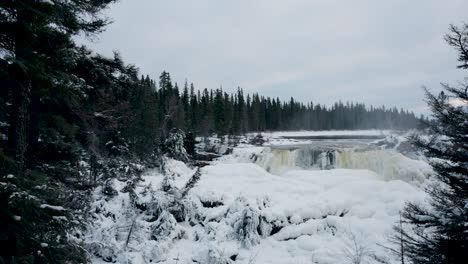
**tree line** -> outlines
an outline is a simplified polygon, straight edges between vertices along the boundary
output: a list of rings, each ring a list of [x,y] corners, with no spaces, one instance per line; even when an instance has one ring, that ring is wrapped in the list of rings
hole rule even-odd
[[[330,107],[321,104],[303,103],[292,98],[288,102],[283,102],[278,98],[262,96],[257,93],[245,95],[243,89],[239,87],[235,93],[224,92],[222,88],[198,90],[186,81],[182,87],[171,81],[169,72],[163,72],[159,79],[159,85],[148,76],[141,76],[140,83],[146,87],[146,93],[157,106],[158,118],[155,122],[162,124],[165,130],[175,127],[187,131],[192,131],[198,135],[206,136],[215,133],[219,135],[237,135],[252,132],[287,130],[316,130],[383,129],[397,129],[404,130],[418,127],[421,120],[411,112],[396,108],[374,107],[367,107],[361,103],[337,102]]]

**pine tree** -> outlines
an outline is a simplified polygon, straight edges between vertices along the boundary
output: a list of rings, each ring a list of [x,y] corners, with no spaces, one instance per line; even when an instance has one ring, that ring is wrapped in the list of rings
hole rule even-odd
[[[0,255],[1,262],[12,263],[82,263],[86,261],[86,257],[82,249],[66,238],[78,222],[73,210],[54,211],[40,205],[48,203],[69,207],[72,199],[80,199],[86,192],[77,192],[75,188],[82,183],[77,176],[78,172],[74,163],[81,153],[80,142],[85,137],[79,133],[84,126],[81,119],[83,111],[79,111],[78,107],[89,86],[77,77],[79,61],[90,53],[77,47],[73,38],[79,34],[92,35],[100,32],[108,22],[100,16],[100,12],[115,0],[87,1],[89,0],[53,1],[20,0],[20,1],[0,1],[0,71],[6,82],[8,91],[6,100],[13,104],[8,113],[10,129],[8,137],[8,148],[5,156],[14,157],[15,166],[0,165],[2,173],[12,173],[9,187],[0,189],[1,219],[0,240],[7,240],[10,251],[5,252],[3,246]],[[68,218],[67,223],[61,223],[53,220],[54,215]],[[37,189],[33,186],[47,186],[47,189]],[[99,72],[105,72],[105,66]]]
[[[67,88],[77,81],[68,71],[73,63],[75,51],[73,36],[82,33],[89,35],[100,32],[108,22],[99,16],[100,12],[115,0],[89,1],[85,0],[63,1],[44,1],[24,0],[22,1],[2,1],[0,5],[0,50],[4,55],[0,60],[8,62],[2,64],[11,79],[10,86],[13,96],[13,104],[10,124],[9,145],[14,150],[18,173],[22,173],[26,160],[26,152],[36,145],[39,134],[38,130],[40,110],[45,98],[52,97],[63,94],[62,98],[54,98],[54,100],[66,103],[65,98],[72,90]]]
[[[194,133],[195,133],[200,130],[199,129],[199,119],[200,121],[199,115],[199,111],[198,100],[199,96],[197,97],[193,83],[191,83],[190,88],[190,99],[189,114],[188,112],[190,119],[190,130]]]
[[[213,101],[213,118],[215,130],[219,137],[220,136],[225,135],[227,131],[226,130],[226,118],[225,107],[223,97],[223,93],[222,89],[216,89],[215,94]]]
[[[184,87],[183,92],[181,98],[181,102],[184,115],[183,114],[184,117],[182,129],[186,131],[192,130],[190,119],[190,102],[188,86],[187,79],[184,84]]]
[[[395,229],[404,235],[403,243],[406,255],[413,263],[466,263],[468,256],[468,146],[467,142],[468,128],[468,80],[456,87],[445,84],[442,86],[446,92],[436,96],[426,90],[427,100],[432,112],[435,121],[430,124],[430,130],[434,135],[430,141],[414,136],[414,143],[423,150],[427,156],[432,158],[431,165],[435,173],[435,182],[426,190],[430,197],[430,202],[428,206],[410,203],[405,208],[402,214],[404,221],[410,225],[410,230]],[[446,37],[448,44],[456,48],[459,53],[460,68],[468,70],[468,24],[460,28],[451,25],[450,32]]]

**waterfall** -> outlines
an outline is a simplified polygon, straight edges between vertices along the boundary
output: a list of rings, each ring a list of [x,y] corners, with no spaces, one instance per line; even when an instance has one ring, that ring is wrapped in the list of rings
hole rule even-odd
[[[258,155],[254,155],[254,162],[264,168],[269,172],[276,174],[281,174],[287,170],[296,168],[296,163],[295,165],[296,157],[295,152],[287,149],[270,149],[268,148]]]
[[[393,150],[389,150],[357,149],[353,148],[345,149],[332,149],[314,148],[311,146],[307,146],[293,149],[283,148],[267,148],[259,154],[253,155],[251,160],[271,173],[280,175],[289,170],[298,169],[313,169],[317,170],[332,169],[365,169],[373,171],[382,176],[384,180],[403,180],[409,182],[422,182],[431,171],[430,167],[425,161],[411,159]]]
[[[386,180],[403,180],[409,182],[422,182],[431,171],[430,167],[425,161],[411,159],[400,153],[393,150],[379,150],[357,151],[350,149],[345,149],[337,152],[335,168],[352,169],[367,169],[373,171],[382,176]]]
[[[335,161],[335,155],[334,151],[328,150],[324,150],[308,148],[302,148],[295,151],[296,159],[296,163],[298,167],[302,168],[329,169],[333,168]]]
[[[274,174],[281,174],[287,170],[296,169],[329,169],[333,168],[335,161],[335,155],[334,151],[326,150],[321,150],[309,148],[289,149],[273,149],[267,148],[259,155],[255,155],[251,158],[254,162]]]

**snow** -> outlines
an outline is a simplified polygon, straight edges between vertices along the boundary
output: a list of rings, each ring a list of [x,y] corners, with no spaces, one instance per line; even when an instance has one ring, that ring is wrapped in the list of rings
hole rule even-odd
[[[272,132],[268,132],[260,133],[264,136],[273,138],[282,137],[293,137],[314,136],[371,136],[379,136],[391,134],[391,130],[336,130],[314,131],[309,131],[303,130],[305,131],[292,131]]]
[[[223,197],[223,203],[228,205],[235,203],[239,196],[245,198],[247,204],[258,205],[258,200],[268,200],[269,206],[259,211],[267,220],[282,219],[289,224],[272,237],[264,239],[254,248],[247,251],[258,252],[256,259],[257,263],[297,263],[313,257],[319,263],[344,263],[342,252],[346,246],[345,242],[349,240],[349,232],[359,233],[369,248],[377,252],[381,250],[376,243],[385,243],[387,235],[398,218],[398,213],[406,200],[419,201],[424,200],[424,194],[415,187],[402,181],[385,182],[381,176],[367,170],[344,170],[310,171],[302,170],[290,171],[281,177],[270,174],[255,164],[243,163],[245,164],[217,164],[203,169],[203,174],[198,186],[192,191],[200,197],[209,196]],[[246,250],[239,247],[240,252]],[[226,242],[221,240],[221,246]]]
[[[56,211],[63,211],[66,209],[61,206],[55,206],[47,204],[42,204],[41,203],[40,208],[44,209],[48,208],[46,209],[50,209]]]
[[[297,263],[313,256],[318,263],[337,263],[343,261],[349,231],[360,234],[363,240],[372,250],[381,251],[376,243],[385,243],[386,236],[391,231],[391,227],[398,218],[398,213],[406,200],[422,200],[425,196],[414,187],[402,181],[385,182],[379,175],[366,170],[292,171],[283,176],[277,176],[270,174],[256,164],[219,164],[202,169],[202,179],[191,192],[192,196],[198,197],[202,200],[221,200],[224,206],[202,210],[205,217],[206,231],[199,226],[192,228],[184,227],[188,237],[168,246],[163,243],[143,243],[139,245],[148,248],[142,252],[153,252],[148,249],[161,244],[161,251],[167,251],[166,259],[168,263],[179,255],[182,263],[190,263],[190,258],[200,258],[203,252],[219,253],[224,251],[228,255],[238,254],[238,263],[248,263],[251,254],[256,253],[256,263]],[[249,238],[250,244],[237,243],[235,239],[229,239],[237,224],[233,221],[246,205],[259,206],[259,204],[268,204],[264,209],[252,211],[262,216],[268,221],[278,221],[287,226],[271,237],[263,238],[259,236]],[[161,230],[176,230],[167,234],[170,238],[180,235],[173,218],[169,227]],[[117,200],[111,211],[118,212],[123,208],[128,198]],[[196,234],[203,238],[198,241],[193,241]],[[161,178],[155,175],[146,177]]]
[[[180,161],[166,158],[164,169],[148,170],[135,185],[134,191],[125,191],[131,182],[112,179],[105,185],[116,190],[115,195],[104,195],[102,186],[96,189],[93,196],[93,218],[86,236],[87,249],[94,255],[93,263],[238,263],[348,263],[361,252],[363,263],[372,262],[376,256],[388,263],[399,263],[386,249],[380,245],[390,246],[387,239],[392,232],[392,226],[399,220],[399,212],[407,201],[425,203],[426,195],[423,189],[429,170],[424,160],[410,159],[393,149],[387,150],[380,149],[361,152],[348,149],[342,152],[337,168],[322,170],[297,166],[296,160],[271,160],[269,166],[251,159],[255,156],[269,155],[270,148],[240,144],[231,154],[223,157],[200,169],[201,178],[183,199],[180,192],[196,170]],[[280,164],[285,170],[267,169]],[[368,131],[363,134],[381,133],[376,131]],[[174,212],[183,213],[183,220]],[[163,191],[169,185],[169,191]]]
[[[271,206],[266,210],[269,214],[274,215],[280,212],[285,217],[300,217],[304,219],[319,218],[325,215],[341,213],[347,211],[349,216],[364,218],[375,215],[393,215],[398,214],[398,209],[404,202],[405,198],[412,198],[412,194],[417,193],[417,188],[401,181],[384,182],[382,177],[375,173],[365,170],[346,170],[338,169],[334,170],[312,171],[302,170],[290,171],[282,176],[278,176],[270,174],[256,164],[221,164],[207,167],[203,170],[203,174],[198,186],[193,190],[201,196],[213,192],[224,199],[224,203],[230,204],[238,197],[245,197],[251,203],[255,203],[258,197],[268,197]],[[380,203],[379,207],[373,206]]]
[[[38,2],[41,2],[47,4],[54,5],[54,2],[51,0],[38,0]]]

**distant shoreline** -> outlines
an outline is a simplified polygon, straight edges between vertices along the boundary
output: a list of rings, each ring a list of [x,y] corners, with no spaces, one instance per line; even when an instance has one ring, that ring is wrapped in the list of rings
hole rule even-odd
[[[310,135],[306,136],[280,136],[281,138],[288,139],[317,140],[329,140],[350,139],[382,139],[386,137],[385,135]]]

